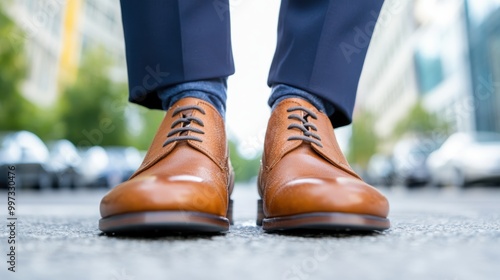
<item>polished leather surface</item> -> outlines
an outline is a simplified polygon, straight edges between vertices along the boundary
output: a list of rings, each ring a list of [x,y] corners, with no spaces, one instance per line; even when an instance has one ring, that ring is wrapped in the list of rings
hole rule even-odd
[[[173,105],[166,115],[148,151],[142,164],[129,180],[118,185],[105,195],[100,204],[100,211],[103,218],[119,214],[148,211],[196,211],[225,217],[228,207],[229,197],[233,187],[233,172],[230,163],[223,119],[214,107],[204,101],[194,98],[184,98]],[[202,141],[188,140],[175,141],[163,146],[167,138],[167,134],[172,130],[171,126],[181,115],[199,118],[204,123],[191,122],[190,127],[202,130],[204,134],[197,133],[192,131],[175,133],[172,137],[179,136],[190,136],[197,137]],[[185,111],[173,116],[175,109],[193,105],[199,106],[205,114],[195,109]],[[182,127],[184,123],[178,123],[173,129]]]
[[[326,212],[334,212],[369,215],[386,218],[389,211],[389,205],[387,200],[378,190],[367,184],[352,170],[342,153],[337,143],[331,122],[325,114],[320,112],[313,106],[302,99],[291,98],[283,101],[274,109],[268,124],[264,147],[264,153],[259,178],[259,193],[263,200],[263,209],[265,218],[270,218],[309,213]],[[319,142],[322,146],[302,140],[286,140],[290,137],[305,135],[300,129],[294,128],[289,129],[289,125],[295,123],[300,126],[302,121],[288,117],[292,114],[297,114],[303,117],[310,123],[316,126],[317,131],[310,130],[322,138]],[[298,106],[306,107],[316,115],[316,120],[303,110],[286,111],[289,109]]]

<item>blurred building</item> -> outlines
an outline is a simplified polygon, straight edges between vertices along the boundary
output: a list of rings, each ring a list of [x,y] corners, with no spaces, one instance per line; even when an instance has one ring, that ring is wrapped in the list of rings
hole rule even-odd
[[[408,111],[418,98],[418,91],[413,57],[416,26],[414,20],[414,6],[412,1],[387,0],[380,14],[375,32],[372,39],[358,89],[357,109],[368,111],[375,117],[375,129],[382,138],[389,136],[396,124]]]
[[[375,128],[380,137],[385,138],[389,136],[395,127],[417,100],[421,99],[425,108],[451,124],[453,131],[500,131],[500,0],[473,1],[469,0],[424,0],[406,1],[388,0],[384,5],[369,51],[358,90],[358,104],[361,110],[371,111],[375,118]]]
[[[16,0],[3,3],[11,17],[22,30],[25,34],[13,34],[10,40],[25,40],[26,53],[28,64],[28,69],[27,78],[22,89],[23,94],[29,99],[39,104],[46,105],[54,101],[58,87],[59,64],[62,47],[63,29],[63,16],[65,7],[65,3],[58,1]]]
[[[4,3],[10,16],[22,30],[25,34],[15,34],[9,39],[14,40],[24,39],[28,64],[28,74],[22,90],[25,97],[40,105],[51,105],[56,99],[63,85],[74,80],[83,53],[87,50],[98,46],[103,47],[116,64],[112,72],[112,77],[119,81],[126,81],[124,49],[119,1],[75,0],[15,0]]]
[[[466,10],[470,56],[471,71],[472,97],[474,109],[475,126],[476,130],[485,131],[493,131],[500,132],[500,0],[487,0],[477,1],[467,0]]]
[[[419,92],[423,100],[426,109],[448,122],[454,131],[468,131],[475,130],[474,121],[474,113],[475,109],[472,105],[472,89],[469,54],[469,47],[467,33],[465,1],[461,0],[445,0],[437,1],[420,1],[417,5],[416,18],[419,24],[418,42],[415,46],[415,52],[414,56]]]
[[[83,6],[78,11],[81,19],[75,30],[70,30],[78,35],[77,41],[78,43],[76,49],[79,52],[74,55],[79,59],[85,52],[97,46],[103,47],[108,57],[112,59],[114,66],[112,70],[111,76],[115,81],[124,82],[127,80],[125,53],[124,37],[122,25],[120,5],[119,1],[83,0]],[[75,0],[68,0],[69,3]]]

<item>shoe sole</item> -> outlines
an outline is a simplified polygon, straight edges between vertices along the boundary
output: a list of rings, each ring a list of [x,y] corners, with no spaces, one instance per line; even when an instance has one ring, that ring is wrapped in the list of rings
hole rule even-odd
[[[390,222],[388,219],[375,216],[367,215],[332,212],[319,212],[293,215],[281,217],[268,218],[264,218],[262,203],[260,199],[258,205],[258,214],[257,225],[261,225],[264,231],[276,231],[299,230],[303,229],[308,230],[357,231],[382,231],[390,228]]]
[[[150,234],[177,232],[210,233],[215,233],[228,231],[231,224],[233,224],[232,219],[232,200],[230,200],[227,213],[227,217],[219,216],[211,214],[191,211],[155,211],[128,213],[103,218],[99,220],[99,229],[105,233],[123,235]]]

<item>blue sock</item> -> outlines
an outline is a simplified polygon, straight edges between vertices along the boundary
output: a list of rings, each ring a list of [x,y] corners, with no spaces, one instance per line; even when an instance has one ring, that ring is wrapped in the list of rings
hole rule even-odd
[[[226,103],[227,95],[227,78],[216,78],[213,79],[189,82],[182,83],[165,89],[159,92],[158,95],[162,102],[162,106],[164,110],[168,110],[173,104],[183,98],[189,97],[198,98],[208,102],[215,107],[223,118],[225,118]]]
[[[307,101],[316,107],[320,111],[324,113],[328,116],[331,116],[334,112],[334,106],[329,102],[318,96],[303,90],[290,86],[283,84],[279,84],[272,87],[272,92],[270,97],[268,103],[272,110],[283,100],[289,98],[299,98],[303,99]]]

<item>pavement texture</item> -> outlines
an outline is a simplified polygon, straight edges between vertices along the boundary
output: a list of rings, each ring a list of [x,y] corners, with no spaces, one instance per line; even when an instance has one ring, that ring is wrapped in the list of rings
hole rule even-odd
[[[410,192],[401,188],[381,189],[390,199],[392,228],[386,232],[372,234],[320,233],[268,234],[255,225],[257,195],[255,186],[238,185],[233,196],[235,203],[235,224],[228,233],[214,236],[193,235],[189,236],[176,235],[150,238],[133,238],[111,237],[100,234],[96,224],[99,218],[98,204],[105,191],[17,192],[18,221],[16,236],[16,272],[8,272],[8,231],[4,225],[0,233],[1,254],[0,279],[98,279],[121,280],[158,279],[418,279],[500,279],[500,188],[471,188],[464,191],[424,189]],[[7,195],[4,191],[0,196],[0,216],[7,225]]]

